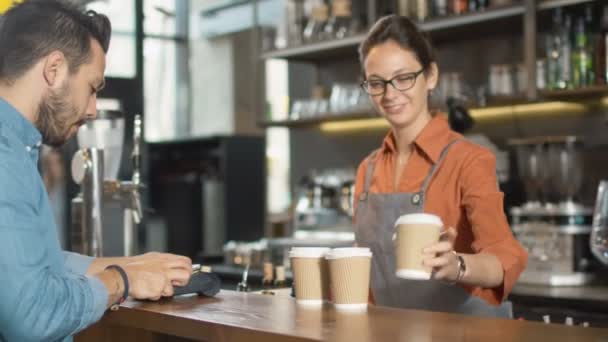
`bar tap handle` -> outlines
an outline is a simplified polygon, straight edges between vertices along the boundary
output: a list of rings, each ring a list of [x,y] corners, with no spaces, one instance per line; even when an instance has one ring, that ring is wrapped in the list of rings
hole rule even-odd
[[[139,186],[141,181],[140,176],[140,159],[141,151],[142,123],[142,118],[140,114],[135,114],[134,124],[133,147],[132,153],[133,171],[133,175],[132,180],[135,186]]]
[[[131,195],[132,217],[135,224],[139,224],[141,221],[143,214],[142,208],[141,205],[141,201],[139,191],[136,187],[132,192]]]

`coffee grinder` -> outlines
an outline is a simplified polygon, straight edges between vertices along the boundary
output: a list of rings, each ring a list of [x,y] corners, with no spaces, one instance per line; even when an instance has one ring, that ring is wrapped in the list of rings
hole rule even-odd
[[[589,246],[589,235],[591,231],[592,209],[577,201],[582,184],[583,168],[581,138],[572,136],[542,137],[524,139],[514,139],[509,142],[516,150],[520,176],[524,183],[527,196],[527,202],[510,210],[511,225],[515,236],[527,250],[529,255],[528,266],[519,278],[520,283],[560,286],[574,286],[587,284],[594,279],[595,260],[591,254]]]
[[[72,230],[71,234],[72,250],[79,253],[96,257],[105,256],[127,256],[137,254],[137,225],[141,222],[142,213],[140,192],[143,186],[140,179],[140,150],[142,131],[142,117],[136,114],[134,121],[133,146],[132,154],[133,172],[131,180],[117,180],[123,147],[125,120],[123,113],[116,111],[99,111],[97,119],[88,122],[79,129],[77,138],[80,149],[75,153],[71,164],[72,176],[75,182],[80,185],[81,191],[72,201],[71,206],[72,216],[71,220]]]

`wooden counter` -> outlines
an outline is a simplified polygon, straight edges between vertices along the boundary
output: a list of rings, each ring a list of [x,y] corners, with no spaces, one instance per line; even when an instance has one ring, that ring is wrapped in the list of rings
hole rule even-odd
[[[200,298],[192,295],[154,303],[127,301],[119,311],[106,313],[101,322],[78,335],[75,341],[184,341],[189,339],[203,341],[346,341],[350,342],[367,341],[531,341],[608,341],[608,329],[585,328],[511,320],[480,318],[460,315],[409,310],[402,310],[370,306],[367,313],[337,313],[330,304],[320,309],[306,309],[297,305],[291,297],[274,296],[228,291],[221,291],[216,298]]]

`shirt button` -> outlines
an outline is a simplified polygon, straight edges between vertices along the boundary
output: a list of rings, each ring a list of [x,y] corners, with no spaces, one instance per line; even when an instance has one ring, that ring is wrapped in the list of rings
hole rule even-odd
[[[27,146],[26,147],[26,151],[31,152],[32,148],[33,147]]]

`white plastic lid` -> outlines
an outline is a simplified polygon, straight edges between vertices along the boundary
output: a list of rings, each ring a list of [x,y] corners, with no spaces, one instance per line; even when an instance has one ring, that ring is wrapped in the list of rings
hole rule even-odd
[[[333,259],[353,257],[372,257],[372,253],[369,248],[355,247],[350,248],[335,248],[330,251],[326,256],[327,259]]]
[[[418,213],[416,214],[406,214],[399,217],[395,223],[395,227],[402,224],[430,224],[439,226],[443,228],[443,223],[440,217],[432,214],[422,213]]]
[[[289,256],[291,258],[297,257],[300,258],[320,258],[325,256],[330,250],[330,248],[314,247],[295,247],[290,249]]]

